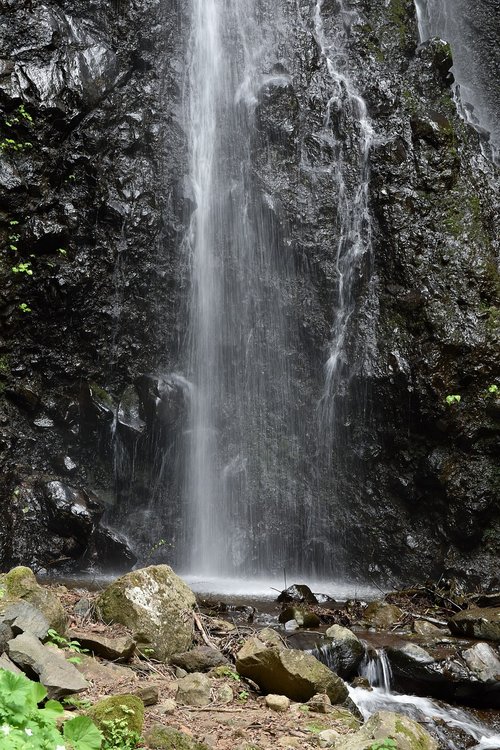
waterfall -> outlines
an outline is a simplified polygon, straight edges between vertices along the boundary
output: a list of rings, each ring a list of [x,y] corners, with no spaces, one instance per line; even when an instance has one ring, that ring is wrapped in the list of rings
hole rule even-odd
[[[296,495],[293,489],[294,463],[298,454],[293,397],[287,356],[295,321],[285,318],[287,282],[294,275],[293,262],[283,251],[265,198],[252,173],[252,151],[256,130],[256,109],[259,89],[270,80],[258,72],[259,57],[265,50],[265,29],[259,24],[257,4],[244,0],[193,0],[187,115],[190,144],[190,175],[194,206],[186,246],[191,268],[187,370],[193,385],[190,410],[187,469],[184,484],[184,503],[187,509],[185,547],[191,550],[184,563],[188,570],[213,575],[228,575],[243,570],[249,574],[269,570],[269,566],[286,564],[285,518],[288,525],[295,514]],[[287,86],[285,77],[273,83]]]
[[[500,32],[500,15],[498,11],[498,3],[487,0],[415,0],[421,40],[425,41],[432,37],[440,37],[451,44],[454,64],[453,71],[459,93],[458,104],[465,119],[490,134],[489,153],[497,162],[500,158],[500,82],[496,73],[500,64],[500,56],[498,50],[498,36]]]
[[[360,667],[360,675],[367,678],[371,687],[379,687],[383,692],[390,693],[392,678],[392,670],[386,653],[384,649],[379,649],[376,651],[371,650],[366,652],[364,659]]]
[[[315,405],[302,396],[305,369],[294,294],[296,275],[293,254],[288,251],[287,218],[281,214],[276,196],[268,195],[254,169],[256,144],[268,138],[258,157],[269,160],[264,169],[276,171],[280,145],[294,125],[279,134],[264,132],[260,122],[260,105],[279,91],[295,96],[292,77],[271,54],[282,22],[279,5],[243,0],[193,0],[188,80],[186,90],[186,127],[189,134],[191,199],[194,207],[184,245],[190,268],[189,332],[186,348],[186,374],[192,384],[183,495],[186,556],[181,563],[187,571],[211,576],[270,573],[278,571],[324,572],[339,564],[332,556],[318,560],[318,550],[322,548],[326,515],[319,510],[320,490],[305,486],[304,443],[315,431]],[[363,340],[351,348],[357,284],[364,275],[371,242],[368,203],[368,156],[373,135],[365,103],[350,81],[344,35],[346,24],[353,21],[342,5],[334,15],[338,28],[324,29],[321,0],[317,1],[309,20],[332,86],[322,136],[332,156],[329,171],[335,187],[338,232],[333,245],[336,285],[330,352],[325,369],[325,385],[319,408],[323,430],[319,443],[328,436],[326,453],[334,456],[336,479],[339,474],[342,449],[334,431],[338,395],[345,395]],[[332,462],[319,457],[314,481],[331,483]],[[344,119],[338,134],[334,119]]]

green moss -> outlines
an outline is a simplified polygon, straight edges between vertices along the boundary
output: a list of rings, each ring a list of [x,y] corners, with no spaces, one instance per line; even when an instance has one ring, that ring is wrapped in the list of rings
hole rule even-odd
[[[407,28],[407,9],[405,0],[390,0],[388,11],[388,17],[391,23],[397,28],[401,44],[406,42]]]
[[[125,722],[130,733],[141,734],[144,721],[144,705],[141,699],[136,696],[128,694],[107,697],[97,703],[88,711],[88,715],[105,735],[109,730],[109,722]]]
[[[144,735],[144,740],[148,748],[152,750],[209,750],[205,744],[197,742],[187,735],[171,727],[167,727],[160,725],[155,725]]]
[[[401,719],[396,719],[395,723],[396,733],[401,734],[408,739],[413,750],[430,750],[430,746],[429,741],[432,739],[429,737],[419,736],[409,728],[405,726]],[[393,738],[397,741],[397,737]]]
[[[7,573],[5,577],[5,586],[7,591],[7,595],[12,598],[23,598],[32,593],[38,586],[35,576],[30,568],[20,566],[14,568]]]

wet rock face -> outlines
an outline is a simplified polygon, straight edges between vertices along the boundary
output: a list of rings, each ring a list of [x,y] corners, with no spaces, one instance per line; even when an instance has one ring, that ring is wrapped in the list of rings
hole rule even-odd
[[[144,555],[163,537],[181,547],[179,484],[189,385],[173,373],[184,372],[180,346],[186,331],[187,267],[180,247],[193,206],[186,180],[187,162],[182,103],[189,21],[186,3],[76,0],[4,2],[0,70],[0,239],[3,248],[0,261],[0,506],[7,522],[0,525],[0,564],[33,563],[42,568],[61,558],[81,564],[91,539],[94,561],[111,549],[128,559],[121,541],[98,529],[100,514],[117,526],[124,517]],[[302,540],[301,559],[317,556],[327,568],[380,577],[420,578],[443,570],[486,582],[495,576],[500,539],[494,460],[500,414],[494,376],[498,343],[497,209],[494,202],[493,167],[481,154],[479,136],[459,119],[451,95],[451,52],[437,39],[419,47],[413,1],[354,0],[346,24],[339,23],[338,4],[324,0],[321,15],[326,39],[340,31],[347,53],[347,73],[366,102],[375,133],[370,156],[369,200],[373,252],[358,269],[355,285],[359,303],[348,332],[346,358],[352,365],[352,377],[342,380],[336,430],[343,454],[334,453],[336,492],[332,494],[331,469],[315,424],[302,435],[303,473],[297,495],[304,499],[303,521],[310,516],[309,497],[315,497],[322,521],[316,538]],[[314,0],[300,5],[279,3],[282,22],[265,60],[255,111],[254,177],[284,253],[292,254],[297,272],[283,301],[284,315],[297,318],[293,391],[305,414],[320,399],[332,325],[338,305],[335,254],[342,221],[336,210],[340,194],[332,171],[338,142],[350,144],[359,134],[351,111],[330,106],[333,83],[316,37]],[[344,154],[351,180],[357,172],[352,149]],[[262,1],[260,8],[265,23],[277,7]]]

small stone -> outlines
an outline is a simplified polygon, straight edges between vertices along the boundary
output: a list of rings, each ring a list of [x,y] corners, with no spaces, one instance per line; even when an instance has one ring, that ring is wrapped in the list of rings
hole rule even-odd
[[[415,620],[413,624],[413,631],[414,633],[423,637],[431,637],[433,638],[447,636],[451,634],[448,628],[440,628],[433,624],[429,622],[421,620]]]
[[[158,714],[165,715],[170,715],[174,713],[177,707],[177,702],[173,699],[166,699],[158,706],[156,710]]]
[[[159,698],[159,690],[158,685],[151,683],[142,683],[131,689],[129,685],[125,693],[133,695],[139,698],[145,706],[157,705]]]
[[[128,636],[114,637],[108,637],[89,631],[75,629],[70,631],[69,636],[72,640],[78,640],[82,647],[96,655],[111,661],[126,661],[133,655],[136,645],[134,640]]]
[[[274,645],[281,648],[285,647],[283,640],[278,632],[272,628],[266,627],[259,631],[257,635],[258,639],[264,643]]]
[[[270,694],[265,697],[266,706],[270,709],[276,712],[285,712],[289,709],[290,705],[290,700],[286,696],[273,694]]]
[[[281,748],[285,750],[300,750],[303,746],[303,742],[299,738],[292,736],[285,735],[279,738],[276,744]]]
[[[488,643],[478,643],[473,645],[470,649],[463,651],[462,655],[468,667],[481,682],[496,683],[500,682],[500,661],[495,652]]]
[[[138,734],[142,732],[144,720],[144,706],[141,700],[136,696],[129,694],[122,694],[107,697],[99,701],[88,710],[88,715],[103,732],[106,738],[106,727],[108,727],[110,722],[116,721],[125,722],[129,732],[134,732]]]
[[[223,684],[216,688],[215,695],[215,702],[220,703],[227,704],[232,702],[234,697],[233,691],[229,684]]]
[[[212,683],[210,679],[205,674],[199,673],[192,673],[183,678],[178,681],[178,686],[176,699],[178,703],[188,705],[201,707],[209,704],[210,700]]]
[[[326,714],[332,710],[332,706],[330,698],[325,694],[316,694],[306,704],[309,708],[311,712]]]
[[[383,601],[375,601],[370,603],[364,612],[363,618],[369,626],[373,627],[379,630],[387,630],[403,619],[403,613],[401,609],[396,606]]]
[[[181,679],[187,676],[188,672],[184,669],[180,667],[176,667],[174,671],[175,671],[175,674],[176,678]]]
[[[189,672],[205,672],[215,667],[228,665],[229,661],[219,650],[205,646],[198,646],[187,652],[175,654],[170,659],[170,663]]]
[[[323,748],[334,747],[337,741],[341,735],[333,729],[328,729],[320,732],[319,731],[318,738],[319,747]]]
[[[92,612],[93,607],[93,603],[90,599],[82,598],[77,602],[73,608],[74,614],[84,619],[90,616]]]

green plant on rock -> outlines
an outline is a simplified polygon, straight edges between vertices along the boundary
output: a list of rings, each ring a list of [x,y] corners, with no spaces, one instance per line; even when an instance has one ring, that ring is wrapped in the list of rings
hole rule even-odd
[[[15,274],[25,274],[29,276],[33,276],[33,271],[31,267],[31,262],[20,262],[16,265],[11,268],[11,271]]]
[[[55,629],[48,629],[48,642],[58,646],[60,648],[67,649],[76,653],[77,654],[81,654],[88,653],[88,649],[83,648],[78,640],[70,640],[61,635]],[[83,660],[78,656],[67,658],[67,661],[78,664]]]
[[[58,701],[48,700],[41,709],[39,705],[47,698],[47,690],[42,684],[31,681],[24,675],[17,675],[5,670],[0,669],[0,747],[4,750],[100,750],[102,742],[102,734],[88,717],[79,716],[65,722],[61,731],[57,728],[56,721],[63,712],[63,707]]]
[[[449,394],[451,395],[447,395],[444,401],[448,406],[454,405],[455,404],[459,404],[461,401],[461,396],[458,394]]]
[[[23,313],[30,313],[33,311],[32,310],[27,303],[23,302],[18,305],[19,310]]]
[[[496,384],[491,384],[487,389],[484,395],[485,398],[495,398],[500,395],[500,387]]]
[[[370,746],[370,750],[397,750],[397,742],[393,739],[388,737],[381,740],[377,740]]]

